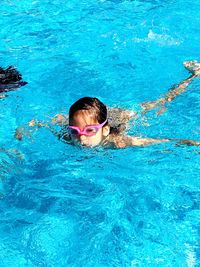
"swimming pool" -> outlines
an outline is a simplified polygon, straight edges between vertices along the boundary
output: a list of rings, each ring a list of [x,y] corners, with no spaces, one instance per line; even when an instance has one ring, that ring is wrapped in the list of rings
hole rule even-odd
[[[184,60],[199,59],[199,41],[200,5],[198,1],[161,1],[157,0],[137,1],[104,0],[100,1],[48,1],[17,1],[3,0],[1,6],[1,36],[0,49],[1,65],[5,66],[13,64],[19,69],[28,85],[10,93],[8,98],[1,100],[0,148],[15,149],[20,152],[15,154],[0,152],[1,199],[0,215],[0,267],[64,266],[85,266],[90,267],[127,266],[200,266],[200,182],[199,147],[177,146],[173,143],[143,148],[129,148],[121,150],[83,149],[69,146],[59,141],[46,129],[41,129],[22,142],[15,141],[13,137],[16,127],[34,118],[46,120],[58,113],[67,112],[70,105],[79,98],[86,95],[98,97],[109,106],[115,106],[133,109],[137,103],[155,99],[166,92],[171,85],[184,79],[188,74],[181,64]],[[166,113],[157,118],[153,111],[148,116],[134,122],[130,132],[135,135],[154,137],[184,138],[199,140],[199,132],[200,98],[199,94],[200,80],[196,79],[190,86],[190,90],[181,95],[169,105]]]

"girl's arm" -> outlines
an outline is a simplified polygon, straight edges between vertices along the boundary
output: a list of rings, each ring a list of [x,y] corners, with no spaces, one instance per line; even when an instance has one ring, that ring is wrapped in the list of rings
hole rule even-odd
[[[153,144],[161,143],[165,142],[169,142],[171,140],[169,139],[162,139],[144,138],[128,136],[115,136],[112,140],[111,142],[113,143],[114,147],[118,148],[122,148],[134,146],[141,147],[147,146]]]
[[[167,102],[171,102],[174,99],[179,95],[186,91],[188,86],[196,77],[200,76],[200,64],[196,61],[188,61],[183,63],[186,69],[190,71],[192,73],[189,77],[182,81],[176,86],[175,86],[167,93],[162,97],[154,101],[148,101],[140,104],[143,110],[142,114],[144,114],[153,109],[158,108],[157,115],[159,115],[166,111],[165,105]],[[125,110],[117,108],[110,108],[112,109],[108,109],[108,114],[110,118],[119,124],[123,123],[128,124],[128,122],[132,119],[137,117],[137,113],[134,112],[130,110]]]
[[[144,147],[150,145],[161,143],[171,142],[175,141],[177,145],[178,144],[182,144],[192,146],[200,146],[200,142],[195,141],[191,140],[170,139],[166,138],[166,139],[145,138],[136,137],[128,136],[116,136],[111,139],[111,143],[117,148],[122,148],[134,146],[139,147]]]
[[[47,128],[55,135],[59,138],[59,132],[57,131],[52,127],[50,123],[43,122],[36,120],[33,119],[26,124],[22,126],[17,128],[15,134],[15,138],[21,141],[25,135],[26,136],[31,137],[32,133],[43,127],[43,128]]]
[[[64,115],[60,114],[58,114],[48,123],[49,122],[44,122],[36,120],[34,120],[34,119],[30,121],[25,125],[17,128],[15,134],[15,138],[21,141],[25,135],[26,136],[31,137],[32,133],[40,129],[41,128],[46,128],[50,130],[59,140],[66,142],[71,142],[71,139],[69,135],[66,131],[65,126],[68,125],[68,117]],[[61,128],[60,130],[56,130],[54,125],[58,125],[62,127]]]
[[[157,115],[159,115],[165,111],[166,110],[165,105],[167,102],[171,102],[174,99],[179,95],[186,91],[188,86],[196,77],[200,76],[200,63],[199,63],[196,61],[188,61],[183,63],[186,69],[187,69],[192,73],[189,77],[182,81],[176,86],[175,86],[167,93],[162,97],[155,101],[150,101],[142,103],[141,106],[143,109],[144,113],[146,113],[146,112],[156,108],[159,108]]]

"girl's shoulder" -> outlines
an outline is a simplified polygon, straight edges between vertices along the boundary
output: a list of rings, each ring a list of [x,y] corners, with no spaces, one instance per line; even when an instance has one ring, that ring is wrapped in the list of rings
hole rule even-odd
[[[118,133],[123,132],[128,128],[128,125],[131,120],[137,118],[137,112],[136,112],[132,110],[127,110],[120,108],[108,108],[108,122],[111,127],[111,128],[118,129]]]
[[[135,113],[136,112],[134,112],[130,110],[125,110],[121,108],[108,108],[108,120],[109,124],[114,126],[117,125],[121,124],[122,123],[128,123],[128,121],[132,119]]]
[[[132,143],[132,138],[129,136],[122,134],[113,134],[111,133],[108,137],[103,143],[104,148],[105,147],[114,148],[124,148],[131,145]]]

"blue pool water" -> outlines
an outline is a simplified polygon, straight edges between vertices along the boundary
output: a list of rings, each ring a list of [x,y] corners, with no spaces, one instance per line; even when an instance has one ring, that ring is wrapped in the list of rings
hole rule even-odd
[[[168,0],[124,1],[120,0],[50,1],[2,0],[0,9],[1,19],[0,65],[5,66],[12,64],[19,69],[28,85],[8,94],[7,98],[0,101],[1,112],[0,117],[0,176],[1,180],[0,191],[0,267],[67,267],[121,267],[162,266],[193,267],[200,266],[200,151],[199,147],[177,146],[173,143],[143,148],[129,148],[120,150],[82,149],[70,146],[58,141],[47,129],[40,129],[20,142],[13,138],[16,126],[22,125],[33,118],[48,120],[57,113],[67,113],[69,106],[80,97],[88,95],[98,97],[109,106],[133,109],[138,103],[148,100],[153,100],[164,94],[174,84],[187,77],[188,73],[182,66],[183,61],[193,59],[200,60],[199,47],[200,4],[198,0]],[[137,136],[183,138],[200,140],[200,79],[196,79],[189,87],[188,91],[178,97],[169,105],[166,113],[159,117],[153,112],[133,122],[129,133]]]

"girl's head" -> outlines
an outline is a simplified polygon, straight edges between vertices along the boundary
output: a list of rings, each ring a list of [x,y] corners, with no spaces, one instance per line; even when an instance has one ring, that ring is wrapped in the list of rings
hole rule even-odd
[[[107,118],[107,109],[105,105],[101,101],[96,98],[87,97],[83,97],[77,101],[70,107],[69,114],[69,128],[71,137],[74,142],[77,142],[84,146],[96,146],[100,144],[109,133],[110,129],[108,125]]]

